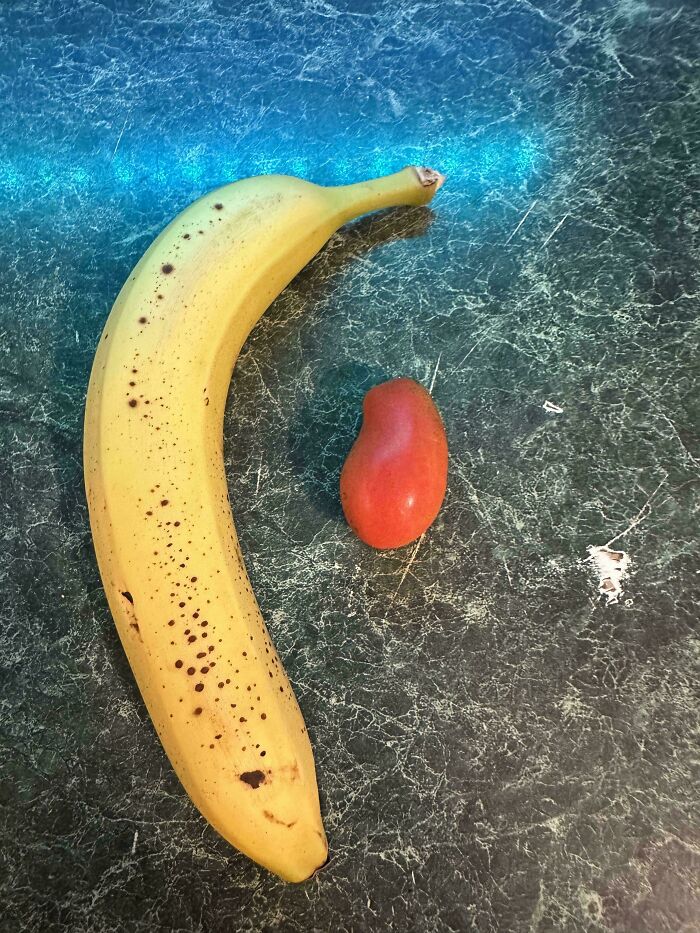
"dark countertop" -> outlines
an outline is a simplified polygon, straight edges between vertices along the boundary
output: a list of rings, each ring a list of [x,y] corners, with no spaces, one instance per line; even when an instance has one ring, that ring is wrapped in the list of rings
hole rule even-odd
[[[695,0],[494,0],[438,3],[334,2],[228,4],[221,0],[112,2],[20,1],[0,7],[0,205],[0,282],[2,481],[1,802],[3,931],[158,931],[409,931],[689,933],[700,928],[698,782],[698,422],[700,19]],[[360,179],[422,162],[450,174],[431,208],[387,212],[344,229],[275,303],[245,346],[233,380],[224,429],[233,511],[257,596],[297,692],[314,744],[332,861],[305,886],[287,886],[234,852],[197,814],[174,777],[141,702],[108,612],[93,555],[82,486],[81,423],[86,381],[99,332],[120,286],[152,238],[177,211],[210,187],[246,175],[281,170],[327,184]],[[373,553],[350,535],[338,507],[337,474],[356,430],[362,394],[375,382],[403,373],[431,385],[451,442],[449,489],[444,509],[418,550]],[[586,549],[611,542],[629,556],[622,598],[608,604]]]

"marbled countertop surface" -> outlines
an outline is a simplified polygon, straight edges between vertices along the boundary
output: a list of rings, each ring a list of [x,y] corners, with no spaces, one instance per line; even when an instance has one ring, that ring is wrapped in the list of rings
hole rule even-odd
[[[698,298],[700,246],[700,10],[695,0],[513,0],[253,2],[149,0],[17,0],[0,6],[0,297],[2,442],[1,673],[2,932],[299,931],[688,933],[700,929],[698,783],[698,419]],[[450,175],[431,208],[385,212],[345,228],[277,300],[244,347],[232,384],[225,424],[225,454],[234,512],[255,590],[299,698],[314,744],[332,860],[304,886],[287,886],[233,851],[197,814],[172,772],[140,699],[107,609],[93,554],[82,485],[81,423],[86,384],[98,336],[119,287],[152,238],[175,213],[210,187],[245,175],[281,171],[332,184],[390,172],[414,161]],[[358,425],[361,398],[370,385],[403,373],[430,385],[446,424],[451,452],[446,506],[418,549],[374,553],[351,536],[338,506],[337,475]],[[600,594],[601,576],[587,549],[608,544],[627,555],[622,594]]]

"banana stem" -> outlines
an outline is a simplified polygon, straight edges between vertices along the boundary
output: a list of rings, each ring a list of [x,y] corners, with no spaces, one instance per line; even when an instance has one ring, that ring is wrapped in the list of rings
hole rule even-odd
[[[343,223],[368,212],[384,208],[399,206],[415,206],[427,204],[445,181],[445,176],[435,170],[424,167],[408,166],[400,171],[389,175],[348,185],[330,187],[329,190],[337,200]]]

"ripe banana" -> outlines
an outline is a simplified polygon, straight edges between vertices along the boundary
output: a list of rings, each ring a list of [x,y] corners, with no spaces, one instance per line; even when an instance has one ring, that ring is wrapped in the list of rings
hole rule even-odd
[[[246,572],[230,510],[223,457],[222,423],[227,392],[236,358],[250,330],[272,301],[344,222],[380,207],[427,204],[444,179],[438,172],[410,166],[392,175],[351,185],[322,187],[294,177],[274,175],[249,178],[218,188],[190,205],[165,228],[142,257],[118,296],[106,324],[93,365],[86,403],[84,445],[85,482],[95,550],[110,609],[145,703],[170,761],[193,802],[214,828],[236,848],[287,881],[303,881],[327,859],[327,845],[320,811],[312,750],[299,707],[263,621]]]

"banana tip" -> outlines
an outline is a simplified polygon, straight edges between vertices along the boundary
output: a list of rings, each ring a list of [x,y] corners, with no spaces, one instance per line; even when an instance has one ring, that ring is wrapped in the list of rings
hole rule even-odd
[[[417,175],[421,184],[426,187],[434,185],[436,192],[445,182],[447,176],[429,167],[421,166],[414,166]]]

